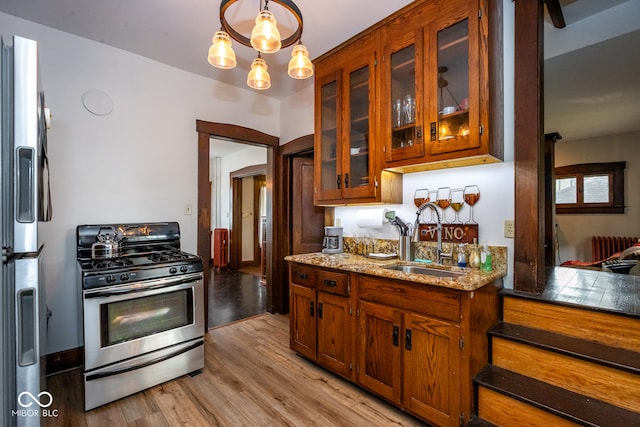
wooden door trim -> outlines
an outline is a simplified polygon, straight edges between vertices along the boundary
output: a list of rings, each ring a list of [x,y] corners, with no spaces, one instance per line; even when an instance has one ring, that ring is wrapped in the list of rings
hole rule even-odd
[[[279,147],[277,165],[278,163],[278,173],[275,184],[279,189],[278,199],[273,201],[274,205],[273,215],[278,216],[278,222],[274,226],[273,230],[277,246],[274,241],[273,263],[274,271],[273,280],[282,284],[276,291],[274,288],[274,300],[277,299],[283,308],[283,313],[287,313],[289,309],[288,267],[283,258],[291,253],[291,243],[289,237],[291,230],[290,200],[289,195],[291,191],[291,178],[290,173],[293,156],[313,152],[314,146],[314,137],[312,133],[295,139]]]
[[[273,216],[273,206],[279,206],[280,196],[280,187],[273,185],[280,173],[277,154],[279,145],[279,138],[259,131],[236,125],[196,120],[196,131],[198,135],[198,159],[197,192],[198,196],[197,243],[197,252],[204,262],[204,302],[205,331],[208,324],[208,292],[210,277],[209,261],[211,260],[211,210],[210,171],[209,142],[212,137],[253,145],[265,146],[267,150],[267,169],[266,173],[267,191],[267,250],[266,289],[267,309],[272,312],[283,312],[282,305],[274,303],[274,294],[280,298],[282,284],[280,280],[274,282],[273,276],[280,278],[281,273],[272,267],[273,254],[282,252],[278,247],[279,243],[272,238],[274,228],[280,230],[279,218]]]

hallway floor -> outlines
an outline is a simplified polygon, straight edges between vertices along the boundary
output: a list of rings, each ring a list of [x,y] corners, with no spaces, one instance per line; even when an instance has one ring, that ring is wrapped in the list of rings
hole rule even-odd
[[[209,285],[209,329],[257,315],[266,312],[266,287],[260,284],[259,271],[249,269],[236,271],[222,269],[218,270],[212,269],[211,281]]]

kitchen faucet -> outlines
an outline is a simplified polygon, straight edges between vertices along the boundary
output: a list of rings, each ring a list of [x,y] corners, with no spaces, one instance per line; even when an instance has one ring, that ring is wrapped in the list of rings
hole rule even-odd
[[[436,256],[438,264],[443,264],[443,260],[446,258],[452,258],[453,254],[452,252],[447,253],[443,252],[442,245],[442,224],[439,212],[436,205],[432,202],[427,202],[420,206],[417,211],[417,215],[415,223],[415,227],[413,239],[414,244],[419,241],[419,222],[420,216],[423,210],[427,208],[431,208],[436,214],[437,220],[436,226],[437,240],[437,245]],[[433,231],[433,228],[431,228],[426,231],[429,232]],[[413,257],[414,251],[411,251]]]
[[[414,254],[412,238],[412,224],[408,224],[395,215],[395,211],[390,211],[385,213],[385,217],[389,220],[390,223],[397,227],[399,232],[398,253],[400,260],[414,260]]]

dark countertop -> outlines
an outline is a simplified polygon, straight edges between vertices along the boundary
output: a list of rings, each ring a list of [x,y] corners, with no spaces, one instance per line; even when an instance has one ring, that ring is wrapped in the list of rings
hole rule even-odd
[[[535,294],[518,291],[511,289],[502,289],[504,295],[513,294],[521,297],[540,300],[568,306],[578,306],[589,309],[640,318],[640,276],[620,274],[585,269],[561,267],[551,267],[546,270],[546,289],[539,294]]]
[[[474,291],[497,280],[501,279],[505,276],[505,272],[496,270],[489,272],[481,271],[477,269],[443,266],[438,264],[402,261],[397,259],[385,260],[378,260],[347,253],[336,254],[310,253],[309,254],[291,255],[284,257],[288,261],[352,272],[396,279],[418,283],[466,291]],[[441,277],[419,274],[407,273],[386,268],[397,264],[410,265],[436,269],[453,271],[465,273],[464,275],[456,277]]]

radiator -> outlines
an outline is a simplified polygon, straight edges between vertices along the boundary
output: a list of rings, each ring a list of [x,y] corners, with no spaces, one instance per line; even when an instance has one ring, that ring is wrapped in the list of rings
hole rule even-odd
[[[592,236],[592,261],[598,261],[606,259],[617,253],[622,251],[632,246],[636,243],[640,242],[640,238],[636,237],[624,237],[602,236]]]
[[[216,268],[226,268],[228,263],[228,229],[216,228],[214,230],[214,249],[213,247],[214,267]]]

